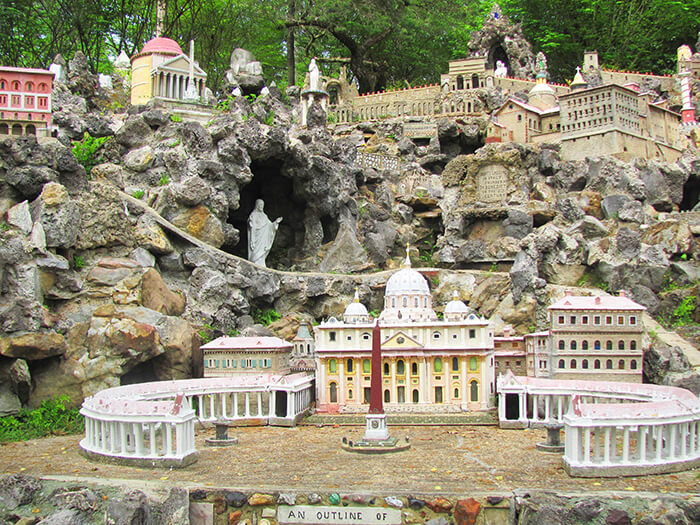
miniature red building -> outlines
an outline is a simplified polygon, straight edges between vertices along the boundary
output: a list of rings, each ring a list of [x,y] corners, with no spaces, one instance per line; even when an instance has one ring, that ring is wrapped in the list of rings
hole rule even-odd
[[[52,111],[51,96],[54,73],[47,70],[28,68],[0,67],[0,135],[12,134],[17,136],[26,134],[39,135],[48,135],[52,122]]]

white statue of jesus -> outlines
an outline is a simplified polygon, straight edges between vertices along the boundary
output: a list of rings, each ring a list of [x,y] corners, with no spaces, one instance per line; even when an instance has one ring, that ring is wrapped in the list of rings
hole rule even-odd
[[[497,77],[503,78],[507,76],[508,72],[508,70],[504,62],[500,60],[496,60],[496,68],[494,72],[494,76]]]
[[[270,221],[264,212],[264,201],[260,199],[256,199],[255,206],[248,219],[248,259],[255,264],[265,267],[266,263],[265,261],[274,241],[279,224],[282,220],[282,217],[277,218],[274,222]]]
[[[315,60],[313,57],[308,67],[309,77],[309,90],[314,91],[320,91],[320,72]]]

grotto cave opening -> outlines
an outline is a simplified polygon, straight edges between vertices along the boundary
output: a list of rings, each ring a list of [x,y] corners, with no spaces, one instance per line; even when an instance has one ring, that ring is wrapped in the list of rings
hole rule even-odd
[[[700,200],[700,177],[695,174],[691,174],[683,187],[683,197],[679,207],[680,211],[686,211],[693,210],[697,205]]]
[[[509,74],[511,74],[511,70],[510,61],[506,52],[500,42],[495,42],[490,48],[488,53],[487,64],[487,68],[491,70],[495,70],[497,61],[502,61],[508,69]]]
[[[289,268],[295,250],[301,251],[304,241],[304,217],[307,203],[295,193],[292,179],[282,175],[283,160],[277,159],[270,159],[263,162],[259,161],[251,163],[252,181],[240,190],[239,209],[229,211],[228,223],[240,231],[240,239],[237,245],[228,250],[231,254],[248,259],[248,239],[247,222],[258,198],[264,201],[264,212],[271,221],[282,217],[274,242],[266,261],[266,265],[271,268]]]

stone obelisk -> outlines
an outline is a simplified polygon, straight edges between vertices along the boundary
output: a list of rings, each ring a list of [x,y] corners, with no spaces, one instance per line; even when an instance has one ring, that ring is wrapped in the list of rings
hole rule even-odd
[[[371,381],[370,386],[370,405],[368,413],[366,416],[366,427],[363,439],[366,441],[380,441],[387,440],[389,436],[386,420],[386,414],[384,413],[382,395],[382,367],[381,344],[381,332],[378,319],[372,331]]]

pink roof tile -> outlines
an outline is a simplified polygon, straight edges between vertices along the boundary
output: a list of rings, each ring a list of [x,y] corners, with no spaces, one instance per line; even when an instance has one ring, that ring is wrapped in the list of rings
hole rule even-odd
[[[645,307],[633,301],[627,297],[619,296],[566,296],[548,307],[549,310],[606,310],[613,311],[617,310],[636,311],[645,311]]]
[[[284,350],[291,349],[293,345],[286,341],[277,337],[266,336],[254,337],[231,337],[223,336],[201,346],[202,350],[244,350],[267,349],[277,349]]]

